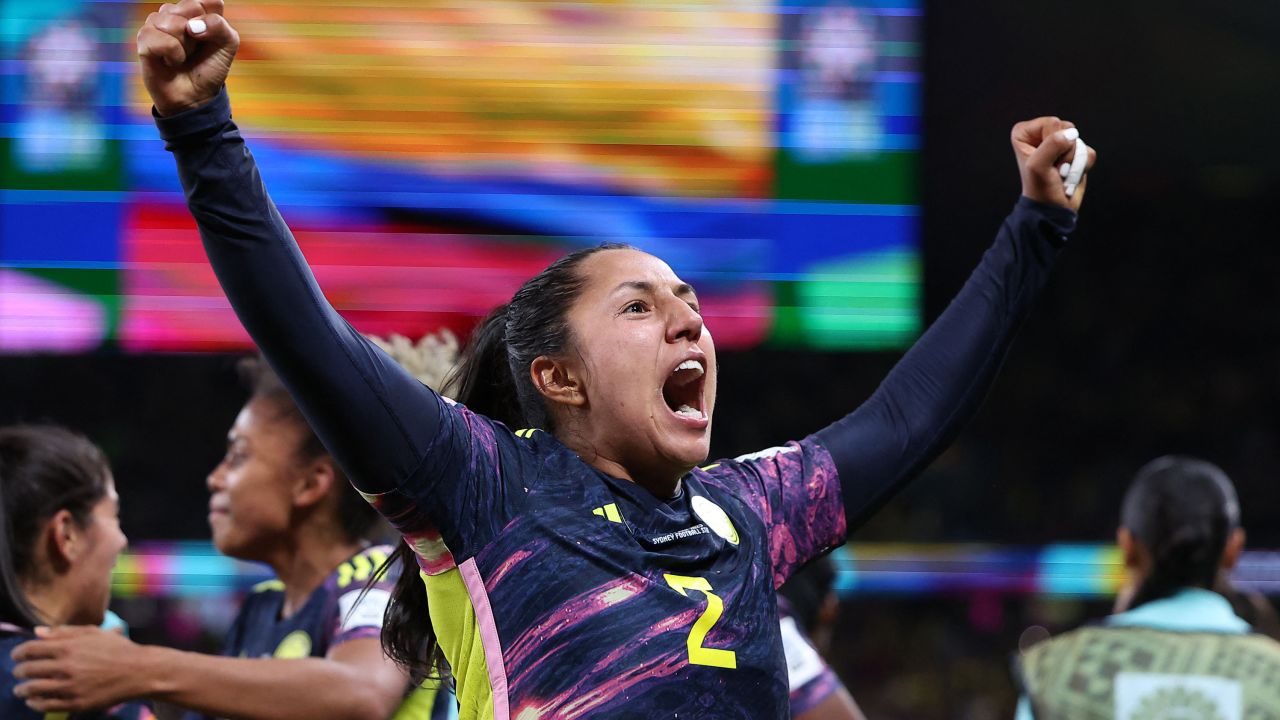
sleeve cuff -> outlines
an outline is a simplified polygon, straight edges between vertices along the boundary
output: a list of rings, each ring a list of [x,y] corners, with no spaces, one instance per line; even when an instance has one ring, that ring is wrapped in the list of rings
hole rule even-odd
[[[1066,243],[1070,235],[1075,230],[1077,221],[1077,214],[1071,210],[1058,205],[1039,202],[1022,195],[1015,206],[1013,215],[1021,217],[1035,224],[1043,235],[1059,244]]]
[[[152,107],[152,115],[161,137],[168,144],[177,144],[190,139],[211,134],[231,120],[231,112],[228,94],[225,85],[212,100],[201,106],[167,117],[160,117]]]

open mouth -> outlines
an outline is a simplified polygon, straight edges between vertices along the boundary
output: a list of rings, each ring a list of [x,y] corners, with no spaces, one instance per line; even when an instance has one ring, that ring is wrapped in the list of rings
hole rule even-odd
[[[706,420],[703,404],[703,392],[705,381],[705,368],[700,360],[688,359],[680,363],[670,374],[662,387],[663,398],[669,408],[675,415],[692,420]]]

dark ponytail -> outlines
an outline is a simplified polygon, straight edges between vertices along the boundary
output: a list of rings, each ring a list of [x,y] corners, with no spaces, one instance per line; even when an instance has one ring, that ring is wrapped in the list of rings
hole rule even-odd
[[[1239,507],[1234,488],[1224,472],[1211,463],[1189,457],[1167,456],[1150,462],[1138,472],[1124,499],[1121,523],[1148,551],[1152,560],[1151,571],[1139,587],[1130,605],[1130,609],[1152,601],[1169,597],[1185,587],[1210,588],[1214,586],[1228,538],[1239,525]]]
[[[562,355],[573,343],[568,321],[569,310],[587,281],[577,270],[582,261],[601,250],[631,249],[625,244],[609,243],[582,249],[561,257],[522,286],[508,304],[498,307],[472,332],[459,363],[443,385],[456,390],[453,398],[477,413],[516,429],[532,427],[553,431],[550,415],[528,371],[536,357]],[[430,620],[427,595],[413,550],[402,541],[382,571],[399,566],[399,575],[385,614],[381,636],[384,652],[408,672],[416,685],[427,677],[437,677],[441,669],[441,653]]]
[[[448,376],[444,387],[456,390],[452,396],[473,411],[505,424],[514,429],[520,429],[528,425],[520,400],[509,357],[506,335],[510,304],[504,304],[494,309],[473,331],[457,365]]]
[[[408,673],[415,688],[428,678],[440,678],[443,674],[443,655],[429,617],[429,605],[424,581],[420,573],[415,553],[406,541],[400,541],[392,554],[370,580],[365,592],[388,572],[399,572],[391,593],[391,599],[386,608],[380,637],[384,653]]]
[[[457,369],[446,385],[458,388],[456,399],[473,411],[515,428],[534,427],[549,431],[554,430],[544,399],[530,377],[529,367],[540,356],[556,357],[563,354],[574,342],[568,320],[569,311],[587,281],[577,270],[585,259],[601,251],[633,248],[622,243],[605,243],[572,252],[560,258],[522,285],[508,304],[498,308],[473,332]]]
[[[13,426],[0,428],[0,582],[0,621],[30,628],[43,622],[23,591],[23,580],[37,579],[34,551],[41,528],[60,510],[67,509],[78,524],[88,525],[94,505],[106,496],[109,466],[101,450],[82,436],[55,426]]]

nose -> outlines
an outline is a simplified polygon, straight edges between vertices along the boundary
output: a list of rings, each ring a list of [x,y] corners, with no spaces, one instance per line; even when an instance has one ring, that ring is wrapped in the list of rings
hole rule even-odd
[[[209,474],[206,479],[206,487],[210,493],[216,492],[223,487],[223,463],[219,463]]]
[[[682,339],[692,342],[696,342],[700,339],[703,329],[703,317],[686,302],[679,298],[671,298],[669,302],[670,309],[667,333],[667,342],[676,342]]]

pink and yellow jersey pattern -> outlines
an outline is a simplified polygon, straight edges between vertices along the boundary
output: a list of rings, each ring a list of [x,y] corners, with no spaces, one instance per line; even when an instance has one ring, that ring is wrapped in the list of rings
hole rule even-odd
[[[943,449],[977,408],[1076,219],[1071,211],[1022,198],[1002,225],[994,244],[956,298],[871,397],[842,419],[797,443],[692,471],[674,498],[655,498],[640,487],[595,470],[546,432],[510,429],[444,400],[419,383],[339,316],[325,297],[274,203],[232,117],[226,92],[199,108],[156,121],[177,168],[210,261],[237,315],[353,483],[404,534],[417,552],[430,600],[430,619],[456,677],[462,717],[501,720],[544,718],[773,718],[787,716],[787,681],[774,591],[798,566],[834,546]]]
[[[789,697],[778,626],[758,619],[777,616],[775,589],[800,565],[844,541],[845,525],[837,475],[827,451],[812,439],[710,466],[684,477],[677,497],[661,500],[637,485],[596,471],[546,432],[514,431],[441,399],[441,421],[422,483],[370,497],[418,552],[430,600],[433,625],[456,676],[464,718],[640,718],[710,716],[729,718],[785,717]]]

